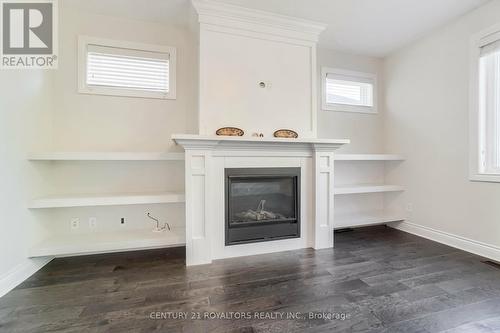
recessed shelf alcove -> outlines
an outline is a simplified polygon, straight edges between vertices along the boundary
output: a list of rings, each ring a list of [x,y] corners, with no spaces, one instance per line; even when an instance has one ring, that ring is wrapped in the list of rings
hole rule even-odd
[[[388,208],[388,202],[393,196],[397,196],[405,190],[405,186],[385,183],[386,172],[388,167],[396,168],[405,160],[404,156],[395,154],[335,154],[335,161],[335,225],[334,229],[350,228],[401,221],[405,220],[405,214],[400,209]]]

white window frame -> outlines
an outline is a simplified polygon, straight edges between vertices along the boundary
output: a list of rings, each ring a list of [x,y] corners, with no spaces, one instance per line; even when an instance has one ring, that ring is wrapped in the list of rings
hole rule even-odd
[[[84,36],[79,36],[78,41],[78,92],[84,94],[91,94],[128,97],[164,99],[176,99],[176,48],[168,46],[139,43]],[[94,45],[151,52],[169,53],[169,90],[167,93],[115,88],[111,87],[92,86],[88,86],[86,82],[87,70],[87,49],[88,45]]]
[[[500,173],[489,173],[481,172],[481,163],[483,163],[485,157],[482,150],[484,134],[481,129],[483,125],[480,118],[480,70],[481,48],[486,45],[500,39],[500,23],[488,29],[482,31],[475,35],[471,39],[471,45],[470,58],[471,60],[470,69],[469,126],[469,180],[473,181],[494,182],[500,182]]]
[[[378,82],[377,75],[373,73],[361,72],[342,69],[337,68],[321,67],[321,78],[322,100],[322,109],[326,111],[351,112],[357,113],[374,114],[378,114]],[[350,76],[354,77],[358,77],[361,79],[369,79],[373,81],[373,107],[341,104],[337,104],[327,103],[326,83],[326,79],[328,74]]]

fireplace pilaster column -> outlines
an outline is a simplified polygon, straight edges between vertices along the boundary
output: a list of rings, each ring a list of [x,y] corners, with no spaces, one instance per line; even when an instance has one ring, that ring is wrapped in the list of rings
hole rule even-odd
[[[333,227],[334,223],[334,152],[330,149],[325,149],[322,147],[314,146],[313,158],[314,166],[314,189],[315,201],[314,244],[315,249],[333,248],[334,243]]]
[[[197,147],[192,147],[185,149],[185,183],[186,205],[186,266],[207,264],[212,262],[211,249],[210,226],[210,201],[210,191],[212,152],[213,144],[204,142],[206,143]]]

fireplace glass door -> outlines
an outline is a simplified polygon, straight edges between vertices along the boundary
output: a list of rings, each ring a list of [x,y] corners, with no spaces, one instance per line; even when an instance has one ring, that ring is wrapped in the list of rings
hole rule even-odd
[[[286,238],[299,237],[299,186],[300,168],[252,168],[250,169],[226,169],[226,244],[246,243]]]
[[[295,195],[295,178],[291,177],[260,177],[253,179],[255,177],[249,177],[239,178],[232,178],[230,192],[231,198],[230,202],[231,206],[230,224],[255,223],[264,223],[296,220]]]

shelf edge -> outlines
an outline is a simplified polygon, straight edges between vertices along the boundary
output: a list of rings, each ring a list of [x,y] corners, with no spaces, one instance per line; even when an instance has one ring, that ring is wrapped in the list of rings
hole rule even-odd
[[[116,206],[123,205],[156,204],[181,203],[185,202],[185,193],[170,192],[172,193],[144,194],[117,195],[87,196],[89,197],[81,196],[74,196],[46,198],[39,198],[31,201],[28,206],[29,209],[67,208],[76,207]]]
[[[360,185],[358,186],[354,185],[352,186],[342,186],[334,188],[334,194],[337,195],[360,194],[367,193],[374,193],[395,192],[401,192],[405,191],[405,187],[398,185]]]
[[[334,158],[336,162],[337,161],[404,161],[405,157],[401,155],[395,154],[336,154]]]
[[[39,153],[30,153],[27,159],[31,161],[183,161],[185,158],[183,153],[146,152],[43,152]]]

